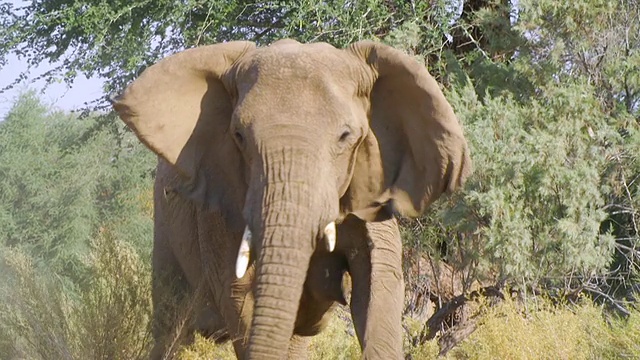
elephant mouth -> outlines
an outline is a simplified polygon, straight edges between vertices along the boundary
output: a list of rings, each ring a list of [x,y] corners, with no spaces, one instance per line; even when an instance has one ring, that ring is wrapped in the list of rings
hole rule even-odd
[[[251,231],[248,226],[246,226],[243,234],[238,252],[236,263],[236,278],[243,278],[250,264],[251,252],[253,244],[253,236]],[[335,248],[337,236],[336,224],[335,221],[330,221],[324,228],[322,232],[322,238],[326,246],[326,251],[332,252]]]

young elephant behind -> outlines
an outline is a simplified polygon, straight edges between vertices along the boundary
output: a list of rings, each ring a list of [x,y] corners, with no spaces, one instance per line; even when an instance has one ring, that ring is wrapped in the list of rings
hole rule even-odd
[[[207,332],[225,331],[233,341],[239,359],[279,359],[305,355],[308,337],[320,331],[334,302],[342,302],[341,279],[346,270],[352,278],[351,312],[365,359],[402,359],[401,313],[404,294],[401,261],[401,243],[394,213],[416,216],[443,193],[459,188],[472,169],[467,145],[457,119],[434,79],[413,58],[380,43],[362,41],[341,50],[324,43],[301,44],[291,40],[282,40],[262,49],[249,42],[234,42],[194,48],[169,57],[148,68],[114,103],[115,110],[149,148],[159,155],[155,189],[154,276],[155,347],[153,356],[159,359],[166,350],[172,325],[160,321],[168,310],[159,299],[170,293],[177,299],[198,289],[205,298],[197,314],[208,314]]]

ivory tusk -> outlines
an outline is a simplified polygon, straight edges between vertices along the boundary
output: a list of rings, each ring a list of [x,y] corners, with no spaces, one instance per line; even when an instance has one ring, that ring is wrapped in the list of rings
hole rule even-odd
[[[237,278],[242,278],[248,269],[250,257],[250,251],[252,238],[252,234],[247,225],[245,229],[241,242],[236,263],[236,274]]]
[[[326,226],[324,230],[324,234],[326,239],[327,245],[328,250],[331,252],[335,249],[336,239],[336,226],[335,222],[331,222]]]

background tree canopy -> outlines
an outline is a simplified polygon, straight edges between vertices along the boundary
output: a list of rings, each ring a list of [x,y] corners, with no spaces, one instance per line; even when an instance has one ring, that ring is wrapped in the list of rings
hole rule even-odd
[[[451,269],[449,280],[457,284],[453,296],[490,285],[511,287],[518,293],[544,293],[558,300],[573,300],[582,293],[628,317],[640,291],[640,12],[640,2],[632,0],[566,2],[558,0],[309,1],[131,1],[35,0],[21,5],[0,0],[0,71],[10,53],[33,65],[46,61],[58,64],[42,77],[71,83],[79,73],[106,78],[105,94],[121,91],[139,73],[165,55],[199,45],[241,39],[264,45],[286,36],[302,42],[325,41],[339,47],[363,39],[381,40],[414,55],[440,81],[462,124],[471,146],[475,172],[461,192],[440,201],[419,221],[403,221],[407,290],[407,316],[417,315],[420,301],[441,304],[452,299],[438,289],[437,276],[424,269],[423,260]],[[98,277],[99,268],[117,274],[124,270],[104,259],[113,258],[144,275],[151,238],[151,186],[155,158],[111,115],[98,111],[87,117],[51,112],[34,95],[23,95],[0,126],[0,250],[9,256],[1,264],[8,285],[30,278],[23,271],[45,268],[64,284],[68,295],[85,306],[71,307],[84,315],[97,300],[85,294],[101,289],[123,303],[134,304],[124,293],[109,292],[109,276]],[[0,291],[0,322],[24,324],[32,306],[15,307],[20,301]],[[7,339],[15,339],[15,329],[0,326],[0,354]],[[109,109],[104,97],[95,101],[92,110]],[[144,293],[144,287],[130,277],[129,288]],[[75,351],[96,346],[79,342]],[[32,280],[49,284],[35,272]],[[17,73],[14,86],[26,75]],[[36,288],[22,296],[37,296]],[[147,310],[130,306],[141,315]]]
[[[152,228],[149,218],[151,211],[151,183],[154,156],[138,143],[134,136],[124,133],[124,126],[117,125],[117,131],[123,133],[120,140],[112,131],[98,128],[101,119],[94,117],[79,122],[76,117],[61,113],[52,113],[32,94],[25,94],[18,101],[0,126],[0,245],[7,247],[21,247],[39,260],[52,271],[68,276],[79,273],[80,258],[88,252],[91,238],[105,227],[109,227],[118,237],[144,251],[150,249],[149,238]]]

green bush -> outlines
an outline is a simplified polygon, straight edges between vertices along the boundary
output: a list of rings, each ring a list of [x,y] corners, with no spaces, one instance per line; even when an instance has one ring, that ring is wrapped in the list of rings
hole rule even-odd
[[[528,283],[557,278],[570,274],[584,276],[605,271],[613,252],[613,237],[600,232],[601,223],[607,218],[600,174],[606,169],[609,153],[606,144],[619,141],[617,135],[591,95],[589,86],[575,86],[541,88],[539,97],[525,106],[507,96],[478,100],[472,88],[468,87],[451,93],[450,99],[464,125],[474,159],[475,173],[470,180],[463,200],[451,209],[445,209],[443,217],[454,227],[477,239],[475,249],[464,249],[473,252],[484,272],[495,271],[498,279],[516,279]]]

